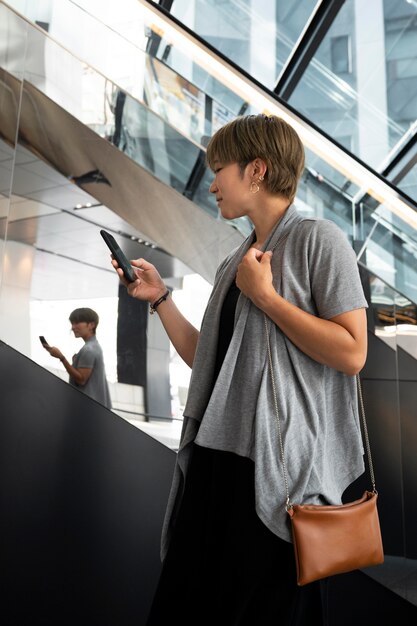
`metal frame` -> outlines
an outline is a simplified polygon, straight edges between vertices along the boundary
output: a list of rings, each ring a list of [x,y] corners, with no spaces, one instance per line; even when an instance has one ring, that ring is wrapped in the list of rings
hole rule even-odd
[[[398,153],[382,171],[382,175],[388,178],[395,184],[399,183],[417,163],[417,132],[407,141]]]
[[[283,100],[288,101],[311,60],[340,10],[344,4],[346,0],[321,0],[316,6],[314,11],[311,16],[292,51],[278,78],[277,83],[273,91]]]
[[[391,211],[417,228],[416,200],[410,198],[385,177],[354,154],[336,142],[320,128],[285,101],[283,97],[272,91],[219,51],[155,2],[147,0],[138,1],[148,7],[162,25],[169,25],[175,31],[189,44],[195,46],[204,62],[210,63],[215,72],[223,72],[225,81],[230,81],[234,86],[235,94],[245,94],[242,99],[254,103],[261,110],[265,110],[289,119],[306,146],[311,149],[319,156],[325,155],[326,160],[343,173],[349,172],[348,178],[362,190],[357,195],[368,192],[373,197],[389,205]],[[295,79],[301,72],[322,40],[345,0],[322,0],[317,6],[315,12],[301,38],[304,42],[292,56],[290,65],[293,69],[290,75],[292,88],[296,85]],[[290,86],[287,80],[286,93],[289,93]]]

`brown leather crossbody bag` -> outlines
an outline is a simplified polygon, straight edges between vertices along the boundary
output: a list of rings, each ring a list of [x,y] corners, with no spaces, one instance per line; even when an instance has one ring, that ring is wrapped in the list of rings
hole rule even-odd
[[[365,491],[362,497],[356,501],[340,505],[295,504],[291,502],[278,407],[276,386],[270,344],[268,324],[266,315],[264,316],[267,341],[268,357],[278,429],[279,444],[286,492],[286,511],[290,517],[297,573],[297,584],[301,586],[329,576],[383,563],[384,557],[377,505],[378,494],[376,488],[362,393],[359,376],[356,376],[363,429],[372,487],[372,491]]]

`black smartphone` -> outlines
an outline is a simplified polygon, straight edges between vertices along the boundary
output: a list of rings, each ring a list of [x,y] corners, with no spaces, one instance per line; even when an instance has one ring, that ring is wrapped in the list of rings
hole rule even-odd
[[[45,346],[49,347],[49,345],[44,336],[39,336],[40,342],[41,342],[43,346]]]
[[[130,282],[134,282],[137,278],[137,277],[132,267],[121,249],[112,235],[103,229],[99,231],[104,240],[111,251],[114,258],[117,262],[119,266],[123,271],[125,278]]]

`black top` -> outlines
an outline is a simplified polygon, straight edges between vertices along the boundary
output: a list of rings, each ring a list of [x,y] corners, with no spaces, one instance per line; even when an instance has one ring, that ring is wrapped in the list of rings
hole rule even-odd
[[[216,380],[219,373],[233,334],[234,326],[234,318],[237,301],[241,292],[237,286],[234,279],[226,295],[222,308],[219,325],[219,334],[217,348],[216,360],[213,381],[213,385]]]

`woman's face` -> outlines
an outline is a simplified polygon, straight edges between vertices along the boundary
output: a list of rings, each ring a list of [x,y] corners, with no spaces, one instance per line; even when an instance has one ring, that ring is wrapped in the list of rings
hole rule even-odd
[[[92,322],[71,322],[71,328],[76,338],[80,337],[85,340],[90,337],[94,334],[94,330],[95,324]]]
[[[234,219],[248,214],[253,200],[253,194],[250,193],[250,185],[251,181],[247,172],[247,167],[242,174],[237,163],[230,163],[225,165],[220,162],[215,161],[214,168],[214,179],[209,189],[210,193],[215,194],[218,206],[224,219]]]

